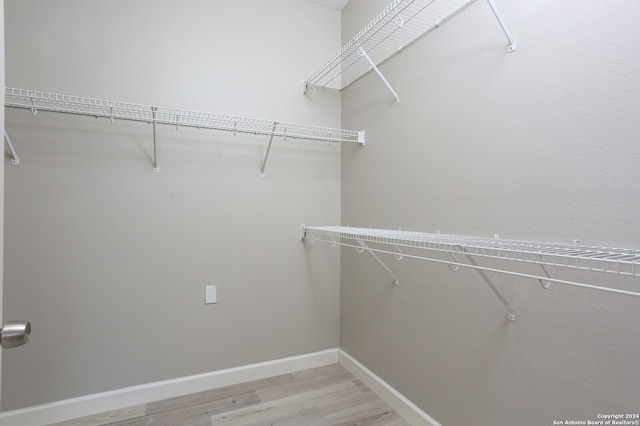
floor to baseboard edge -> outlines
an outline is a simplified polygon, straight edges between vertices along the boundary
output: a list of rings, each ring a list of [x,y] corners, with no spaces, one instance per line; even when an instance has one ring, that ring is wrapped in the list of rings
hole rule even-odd
[[[343,367],[354,375],[373,391],[382,399],[393,408],[413,426],[443,426],[395,389],[370,370],[347,353],[340,348],[338,351],[338,361]]]
[[[338,349],[329,349],[323,351],[269,361],[196,375],[151,383],[34,406],[0,413],[0,423],[4,426],[41,426],[116,410],[166,399],[275,376],[338,363]]]

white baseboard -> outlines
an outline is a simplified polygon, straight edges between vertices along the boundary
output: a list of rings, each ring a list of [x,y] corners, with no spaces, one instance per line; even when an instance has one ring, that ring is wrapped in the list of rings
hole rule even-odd
[[[413,426],[441,426],[439,423],[347,353],[339,349],[330,349],[324,351],[254,364],[207,373],[126,388],[0,413],[0,423],[4,426],[44,426],[50,424],[98,414],[108,411],[114,411],[166,399],[279,375],[339,363],[370,388],[401,415]]]
[[[338,361],[345,369],[349,371],[393,408],[413,426],[443,426],[379,377],[374,373],[341,349],[338,349]]]
[[[166,399],[232,385],[337,363],[338,359],[338,349],[330,349],[324,351],[254,364],[181,378],[142,385],[45,404],[27,408],[0,413],[0,423],[4,426],[43,426],[49,424],[126,408]]]

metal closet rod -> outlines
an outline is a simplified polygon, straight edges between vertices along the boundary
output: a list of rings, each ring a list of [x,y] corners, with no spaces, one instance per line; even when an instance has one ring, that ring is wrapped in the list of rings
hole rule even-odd
[[[351,142],[365,144],[365,132],[277,121],[159,107],[45,92],[32,90],[6,87],[5,92],[5,107],[30,110],[34,116],[40,111],[89,116],[110,119],[113,124],[115,119],[149,123],[153,125],[154,159],[154,171],[158,172],[156,141],[156,124],[195,128],[249,134],[270,136],[269,147],[261,168],[261,176],[264,176],[264,171],[270,148],[274,137],[320,141],[331,143]],[[11,141],[5,130],[5,140],[12,149]],[[14,149],[11,150],[15,162],[19,161]]]

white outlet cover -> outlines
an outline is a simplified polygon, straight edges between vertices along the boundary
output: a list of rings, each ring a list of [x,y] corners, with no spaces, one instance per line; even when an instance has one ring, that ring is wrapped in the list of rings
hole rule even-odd
[[[213,304],[217,303],[217,286],[215,285],[208,285],[206,286],[205,287],[205,304]]]

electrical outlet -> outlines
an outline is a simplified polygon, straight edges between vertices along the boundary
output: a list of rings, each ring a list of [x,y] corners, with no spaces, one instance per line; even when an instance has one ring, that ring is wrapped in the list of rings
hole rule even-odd
[[[206,286],[205,287],[205,304],[216,304],[217,302],[217,286],[215,285],[208,285]]]

